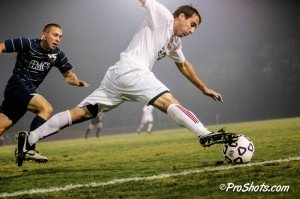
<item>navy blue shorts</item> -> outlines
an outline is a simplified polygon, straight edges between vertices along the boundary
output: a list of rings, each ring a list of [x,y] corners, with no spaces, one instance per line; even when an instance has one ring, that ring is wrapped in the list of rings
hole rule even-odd
[[[24,82],[14,80],[10,79],[7,86],[6,87],[4,93],[4,99],[0,107],[0,113],[2,113],[6,115],[13,123],[14,124],[27,112],[27,108],[30,101],[36,92],[35,93],[35,88],[29,84],[27,84]]]

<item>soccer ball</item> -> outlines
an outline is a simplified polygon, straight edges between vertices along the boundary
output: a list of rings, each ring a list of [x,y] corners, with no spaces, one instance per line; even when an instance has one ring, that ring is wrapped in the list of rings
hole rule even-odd
[[[254,154],[254,150],[255,151],[253,142],[247,137],[243,135],[239,135],[238,139],[236,142],[229,144],[228,142],[226,145],[225,143],[222,151],[226,161],[229,163],[237,164],[241,164],[250,162]]]

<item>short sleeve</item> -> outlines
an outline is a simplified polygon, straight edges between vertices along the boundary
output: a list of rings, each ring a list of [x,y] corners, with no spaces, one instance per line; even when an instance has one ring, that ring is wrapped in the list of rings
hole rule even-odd
[[[185,61],[185,57],[181,49],[179,50],[170,52],[169,57],[176,63],[183,63]]]
[[[182,44],[180,38],[176,37],[174,40],[173,44],[174,46],[172,50],[170,52],[169,50],[168,56],[176,63],[183,63],[185,61],[185,57],[182,51]]]
[[[26,38],[18,38],[14,39],[10,39],[5,41],[4,43],[5,47],[5,51],[3,51],[7,53],[14,52],[23,52],[27,51],[30,46],[30,39]]]
[[[57,56],[57,58],[55,66],[59,69],[61,73],[65,73],[74,68],[69,62],[68,59],[65,54],[61,51],[60,51]]]

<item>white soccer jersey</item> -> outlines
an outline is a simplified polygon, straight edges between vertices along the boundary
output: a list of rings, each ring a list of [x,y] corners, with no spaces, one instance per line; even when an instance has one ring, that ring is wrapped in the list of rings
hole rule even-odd
[[[152,71],[156,61],[167,55],[173,59],[177,63],[182,63],[185,59],[181,49],[182,47],[181,41],[179,37],[173,35],[173,25],[174,19],[172,14],[161,4],[154,0],[148,0],[144,7],[146,11],[146,17],[138,31],[134,36],[126,50],[121,53],[119,62],[109,68],[100,85],[94,92],[81,102],[78,106],[81,107],[87,104],[96,104],[100,105],[99,111],[106,112],[116,107],[125,101],[139,101],[148,104],[157,96],[169,90],[163,83],[156,78]]]
[[[182,44],[180,38],[176,36],[173,36],[173,23],[174,19],[173,16],[167,8],[155,0],[148,0],[144,6],[146,13],[146,17],[139,29],[124,52],[122,52],[120,56],[120,60],[115,64],[115,67],[120,66],[124,66],[138,68],[148,68],[151,72],[153,69],[153,67],[156,61],[162,58],[167,55],[173,59],[177,63],[182,63],[185,59],[185,58],[182,52]]]

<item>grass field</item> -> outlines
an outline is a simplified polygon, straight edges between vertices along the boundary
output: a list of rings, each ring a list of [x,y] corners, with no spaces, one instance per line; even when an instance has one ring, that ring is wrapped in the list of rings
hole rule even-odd
[[[251,138],[255,146],[255,155],[251,163],[236,167],[225,163],[219,165],[215,164],[223,159],[221,145],[215,145],[209,148],[204,148],[199,145],[197,140],[191,133],[184,129],[179,129],[156,132],[149,134],[132,134],[109,136],[99,138],[81,139],[62,141],[42,142],[38,144],[38,149],[49,158],[49,162],[45,164],[37,164],[33,162],[25,162],[21,168],[17,167],[13,154],[14,146],[0,147],[0,197],[23,198],[168,198],[298,198],[300,191],[300,118],[287,119],[231,124],[225,125],[228,132],[238,132],[246,135]],[[271,187],[275,185],[289,186],[288,192],[272,192],[254,191],[258,187],[267,186]],[[253,188],[246,192],[229,190],[225,191],[220,190],[221,184],[227,185],[232,182],[238,190],[238,185],[251,187]],[[217,130],[224,125],[209,127],[213,130]]]

